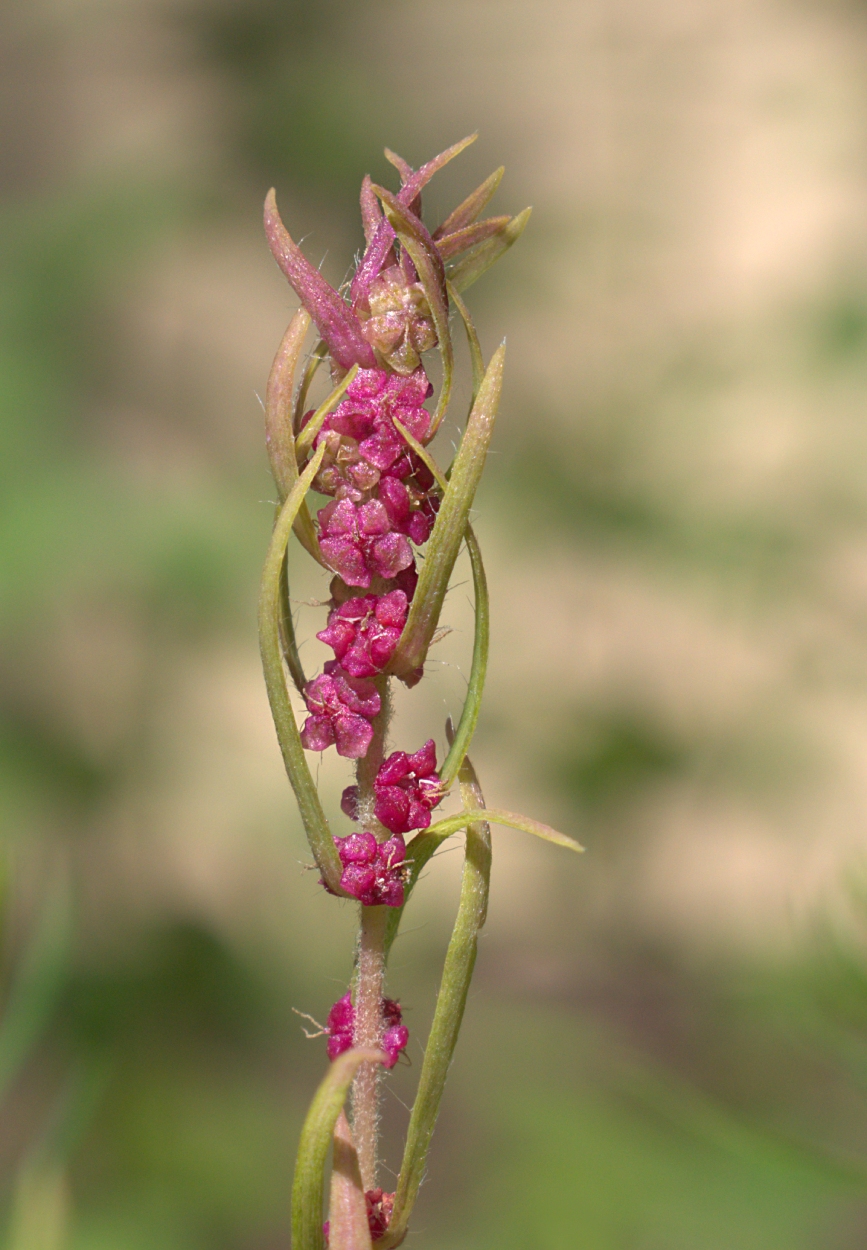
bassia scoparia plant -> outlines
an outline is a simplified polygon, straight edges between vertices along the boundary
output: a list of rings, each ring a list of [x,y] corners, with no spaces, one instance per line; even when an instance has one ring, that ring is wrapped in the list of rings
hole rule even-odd
[[[360,206],[367,245],[346,293],[335,291],[306,259],[280,220],[273,190],[265,202],[265,229],[273,255],[302,303],[279,347],[266,390],[266,441],[280,502],[265,566],[260,601],[260,637],[266,684],[282,753],[325,892],[359,903],[360,923],[352,985],[331,1009],[324,1031],[330,1068],[313,1100],[302,1131],[292,1195],[293,1250],[365,1250],[398,1246],[406,1235],[459,1030],[487,905],[491,860],[490,823],[508,825],[578,851],[575,841],[532,819],[486,806],[467,752],[477,723],[488,657],[489,606],[482,556],[468,519],[495,423],[506,352],[502,344],[486,365],[462,294],[520,237],[530,213],[480,219],[504,172],[498,169],[431,233],[422,220],[421,192],[432,176],[471,142],[473,135],[416,170],[386,151],[402,182],[397,194],[363,180]],[[380,1081],[409,1041],[399,1004],[384,994],[388,955],[421,870],[443,841],[464,831],[465,852],[460,901],[410,1119],[396,1191],[385,1194],[377,1182]],[[389,751],[390,685],[396,679],[411,688],[421,680],[461,544],[469,552],[475,597],[475,633],[466,701],[458,723],[445,726],[449,750],[438,764],[435,739]],[[305,674],[296,647],[286,568],[287,545],[293,534],[331,579],[327,620],[318,636],[334,653],[319,675]],[[464,326],[472,368],[472,403],[452,466],[442,469],[428,450],[448,411],[453,379],[452,308]],[[344,789],[341,806],[354,831],[334,835],[304,753],[332,749],[355,764],[355,783]],[[333,390],[315,411],[306,406],[310,383],[319,367],[329,369]],[[457,783],[462,811],[433,822],[432,812]],[[442,360],[436,401],[422,358],[436,348]],[[331,499],[314,518],[305,498],[311,489]],[[290,682],[307,707],[300,729],[293,713]],[[328,1217],[323,1227],[326,1166],[333,1145]],[[313,325],[320,340],[305,358],[305,342]],[[351,1088],[351,1126],[342,1110]]]

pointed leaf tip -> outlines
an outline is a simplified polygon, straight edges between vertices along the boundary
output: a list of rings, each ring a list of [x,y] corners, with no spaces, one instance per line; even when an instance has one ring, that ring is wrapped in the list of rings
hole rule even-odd
[[[339,295],[305,257],[284,226],[278,211],[275,192],[272,187],[266,198],[264,208],[264,221],[265,231],[272,254],[285,276],[314,321],[333,358],[341,368],[347,369],[356,363],[366,368],[375,367],[376,361],[373,350],[364,337],[360,323],[355,315]]]

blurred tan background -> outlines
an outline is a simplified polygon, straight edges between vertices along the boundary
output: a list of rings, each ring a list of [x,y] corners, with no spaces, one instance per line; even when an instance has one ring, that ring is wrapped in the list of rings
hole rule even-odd
[[[416,164],[476,128],[481,139],[433,183],[425,205],[433,222],[501,162],[508,170],[493,211],[535,210],[527,234],[470,295],[486,354],[508,336],[507,391],[476,515],[492,586],[493,659],[474,756],[489,801],[550,820],[587,845],[581,860],[497,830],[491,918],[410,1247],[465,1250],[857,1250],[867,1239],[867,40],[862,0],[438,0],[320,0],[7,0],[0,14],[0,477],[0,768],[5,926],[0,1034],[0,1194],[5,1244],[19,1250],[269,1250],[288,1247],[288,1195],[299,1122],[325,1060],[322,1042],[306,1042],[292,1007],[322,1018],[349,978],[354,915],[318,889],[276,746],[258,663],[254,599],[272,515],[258,395],[295,302],[260,233],[261,199],[276,184],[285,222],[333,283],[343,280],[362,241],[356,196],[363,173],[393,183],[384,144]],[[395,1165],[455,900],[459,853],[439,856],[413,904],[389,982],[412,1030],[412,1069],[397,1069],[385,1112],[390,1164]],[[459,708],[472,628],[464,570],[448,600],[449,635],[423,686],[400,697],[395,745],[414,749]],[[322,611],[300,606],[305,663],[317,667]],[[325,595],[325,585],[298,555],[291,572],[299,600]],[[321,781],[335,813],[345,762],[325,758]]]

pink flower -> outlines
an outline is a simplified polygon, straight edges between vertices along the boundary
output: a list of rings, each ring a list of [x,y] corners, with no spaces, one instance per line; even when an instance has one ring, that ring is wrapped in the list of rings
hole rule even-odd
[[[431,417],[423,405],[433,390],[424,371],[420,366],[408,376],[402,376],[379,369],[360,370],[348,388],[345,397],[328,417],[314,440],[314,447],[326,444],[325,458],[315,480],[316,489],[357,503],[376,486],[382,473],[405,478],[417,469],[419,462],[394,424],[395,418],[420,442],[425,443],[429,437]]]
[[[329,614],[327,628],[317,633],[317,638],[333,648],[335,656],[345,671],[357,678],[367,678],[383,671],[393,653],[406,620],[408,608],[407,597],[403,591],[395,590],[381,596],[371,595],[349,599]]]
[[[434,740],[429,740],[413,756],[399,751],[390,755],[381,766],[374,781],[376,818],[392,833],[401,834],[417,829],[427,828],[430,824],[430,811],[440,800],[439,777],[436,771],[436,752]]]
[[[377,499],[357,506],[348,499],[334,501],[319,511],[320,547],[331,568],[350,586],[369,588],[373,575],[392,580],[398,573],[413,563],[412,551],[405,536],[393,531],[386,509]]]
[[[406,849],[403,839],[399,834],[379,844],[372,833],[366,831],[334,839],[343,868],[340,883],[343,890],[366,906],[383,905],[401,907],[404,901],[404,869]]]
[[[310,715],[303,725],[300,736],[303,744],[309,750],[322,751],[335,743],[339,755],[353,759],[361,758],[366,754],[373,736],[371,720],[379,714],[381,703],[379,694],[371,682],[359,679],[345,673],[335,660],[325,664],[325,671],[306,685],[305,699]]]
[[[355,1013],[350,993],[348,992],[333,1005],[329,1013],[326,1026],[328,1058],[332,1061],[351,1047],[354,1041]],[[384,1029],[381,1046],[388,1059],[384,1065],[388,1070],[395,1066],[401,1052],[405,1049],[409,1039],[408,1029],[402,1023],[402,1013],[398,1003],[390,999],[382,999],[382,1010]]]

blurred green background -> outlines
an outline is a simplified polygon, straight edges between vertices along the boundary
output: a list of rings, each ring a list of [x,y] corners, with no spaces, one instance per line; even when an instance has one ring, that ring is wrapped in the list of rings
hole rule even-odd
[[[501,162],[509,168],[494,211],[536,210],[522,243],[470,294],[486,354],[508,335],[507,387],[477,515],[493,592],[493,662],[474,755],[488,799],[559,825],[588,846],[581,860],[497,830],[490,923],[409,1246],[446,1250],[857,1250],[867,1242],[867,743],[867,10],[861,0],[316,0],[7,0],[0,15],[0,524],[2,947],[0,1198],[4,1245],[24,1250],[286,1250],[292,1161],[301,1117],[325,1063],[322,1042],[307,1042],[292,1008],[323,1018],[349,978],[354,916],[318,889],[277,752],[258,665],[254,598],[272,515],[258,395],[295,300],[269,256],[259,226],[263,193],[276,183],[284,219],[333,283],[343,280],[362,241],[356,203],[361,175],[392,181],[383,144],[417,164],[475,128],[481,140],[433,183],[425,204],[434,221]],[[395,1071],[385,1109],[388,1162],[395,1166],[455,899],[459,854],[438,857],[409,915],[389,982],[412,1030],[411,1067]],[[466,586],[456,584],[431,680],[401,698],[395,744],[414,749],[459,707],[470,642]],[[293,586],[303,600],[326,594],[314,571],[293,556]],[[315,669],[320,610],[300,608],[305,658]],[[345,770],[327,758],[320,772],[333,812]]]

